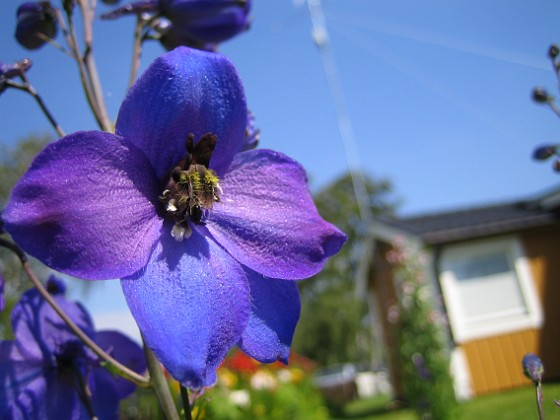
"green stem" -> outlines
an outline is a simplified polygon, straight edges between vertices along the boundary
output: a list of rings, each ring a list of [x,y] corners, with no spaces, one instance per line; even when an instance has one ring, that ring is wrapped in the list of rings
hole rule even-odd
[[[179,416],[172,396],[171,395],[168,384],[166,380],[162,369],[154,354],[144,342],[144,352],[153,387],[165,417],[169,420],[179,420]]]
[[[184,414],[185,420],[192,420],[192,416],[189,398],[188,389],[184,386],[181,383],[180,387],[181,399],[182,399]]]
[[[539,418],[540,420],[544,420],[544,415],[542,407],[542,402],[543,398],[541,382],[540,381],[536,383],[536,394],[537,406]]]

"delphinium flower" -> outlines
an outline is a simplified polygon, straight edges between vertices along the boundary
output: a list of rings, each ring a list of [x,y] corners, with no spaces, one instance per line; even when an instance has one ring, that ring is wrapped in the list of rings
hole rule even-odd
[[[147,13],[159,18],[163,17],[155,28],[160,34],[160,40],[163,46],[169,50],[181,45],[208,50],[214,50],[217,45],[246,30],[250,22],[251,0],[142,0],[137,2],[128,4],[102,16],[106,19],[112,19],[129,14],[142,14]]]
[[[90,419],[94,414],[101,419],[117,418],[119,402],[136,388],[132,383],[122,378],[114,376],[102,367],[97,357],[78,339],[35,288],[23,293],[20,301],[15,305],[11,317],[12,327],[16,340],[0,342],[0,418],[7,419],[33,418],[66,419]],[[65,286],[60,280],[51,277],[46,286],[56,302],[86,334],[105,350],[129,367],[140,373],[146,369],[141,347],[117,331],[95,331],[89,315],[79,303],[69,301],[64,298]]]
[[[31,50],[37,49],[44,45],[48,39],[53,39],[57,33],[57,23],[54,9],[48,1],[42,1],[40,2],[27,2],[20,5],[16,12],[17,22],[15,36],[18,42],[24,47]]]
[[[296,162],[281,153],[260,149],[244,151],[248,115],[242,84],[231,62],[219,54],[181,47],[158,58],[134,84],[120,108],[115,134],[97,131],[75,132],[44,148],[15,187],[3,214],[6,229],[22,248],[54,269],[85,279],[119,279],[128,304],[146,342],[173,377],[186,386],[197,389],[215,383],[216,370],[230,348],[236,344],[249,355],[262,362],[286,361],[301,305],[296,281],[315,275],[346,240],[345,235],[319,215],[310,194],[304,169]]]

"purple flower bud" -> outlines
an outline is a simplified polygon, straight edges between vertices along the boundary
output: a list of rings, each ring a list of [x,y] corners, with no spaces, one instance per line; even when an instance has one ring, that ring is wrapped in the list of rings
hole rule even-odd
[[[216,45],[212,44],[205,44],[195,39],[189,35],[176,29],[174,25],[168,19],[160,19],[156,28],[156,29],[160,34],[159,41],[166,50],[170,51],[180,46],[187,46],[198,49],[208,51],[216,51]]]
[[[8,80],[18,76],[27,71],[31,66],[32,62],[28,59],[24,59],[15,63],[7,64],[0,61],[0,94],[8,87]],[[2,231],[0,228],[0,234]]]
[[[560,52],[560,50],[558,46],[554,44],[552,44],[549,48],[548,54],[551,59],[555,59],[559,54]]]
[[[250,0],[160,0],[160,7],[162,14],[172,22],[174,29],[184,35],[196,40],[203,45],[220,43],[240,33],[248,28],[250,20],[249,16],[251,5]]]
[[[522,365],[525,376],[530,379],[536,383],[538,383],[542,381],[544,371],[544,367],[539,357],[532,353],[527,353],[522,360]]]
[[[545,145],[539,147],[534,150],[533,154],[533,158],[537,160],[545,160],[551,157],[557,153],[557,145]]]
[[[66,285],[64,281],[58,277],[54,275],[52,275],[48,278],[47,282],[46,287],[50,294],[53,295],[64,295],[66,291]]]
[[[538,87],[533,89],[532,96],[533,100],[538,103],[546,103],[550,102],[552,98],[544,88],[543,88]]]
[[[32,50],[39,48],[46,43],[45,38],[53,39],[57,33],[57,24],[55,11],[48,1],[32,3],[33,2],[24,3],[17,9],[17,23],[15,36],[17,40],[24,48]]]

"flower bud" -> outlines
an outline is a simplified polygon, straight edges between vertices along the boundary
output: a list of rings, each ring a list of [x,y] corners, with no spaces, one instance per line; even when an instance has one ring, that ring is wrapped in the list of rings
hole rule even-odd
[[[18,76],[25,72],[30,68],[32,64],[31,60],[27,59],[22,60],[15,63],[6,64],[0,61],[0,93],[2,93],[8,86],[7,80]]]
[[[163,15],[171,21],[175,32],[189,37],[204,45],[216,44],[229,39],[247,29],[250,21],[249,14],[251,6],[250,0],[160,0],[160,7]]]
[[[556,172],[560,172],[560,159],[556,159],[553,163],[553,170]]]
[[[550,58],[554,60],[558,55],[560,53],[560,49],[559,48],[556,44],[552,44],[549,48],[548,54]]]
[[[535,149],[533,153],[533,158],[537,160],[545,160],[551,157],[557,153],[557,147],[559,146],[553,145],[545,145]]]
[[[205,44],[195,39],[191,36],[181,31],[177,30],[173,24],[167,19],[160,19],[155,29],[160,35],[158,39],[162,45],[166,50],[170,51],[180,46],[187,46],[202,50],[211,51],[215,51],[216,47],[214,44]]]
[[[522,360],[522,365],[525,376],[527,377],[536,383],[538,383],[542,381],[544,371],[544,367],[539,357],[532,353],[527,353]]]
[[[52,295],[64,295],[66,291],[66,285],[64,281],[58,277],[54,275],[50,275],[47,281],[46,288],[48,292]]]
[[[532,98],[535,102],[540,103],[546,103],[550,102],[552,98],[550,96],[547,91],[543,88],[537,87],[538,88],[534,88],[532,94]]]
[[[32,50],[39,48],[46,43],[45,38],[51,39],[55,37],[57,32],[57,25],[55,12],[49,1],[33,3],[24,3],[17,9],[17,22],[15,36],[17,40],[24,48]]]

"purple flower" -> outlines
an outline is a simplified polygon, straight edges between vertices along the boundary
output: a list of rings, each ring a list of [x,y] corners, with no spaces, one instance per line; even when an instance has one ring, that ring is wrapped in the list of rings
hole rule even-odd
[[[204,44],[217,44],[231,38],[247,29],[249,25],[251,4],[251,0],[160,0],[160,8],[164,16],[170,20],[177,31]]]
[[[155,15],[161,15],[160,21],[156,29],[160,34],[160,41],[166,50],[171,50],[179,46],[186,46],[211,51],[215,50],[218,44],[231,38],[249,28],[251,4],[251,0],[141,0],[123,6],[103,15],[103,19],[114,19],[124,15],[149,13]]]
[[[47,0],[41,2],[27,2],[20,5],[16,12],[17,22],[15,36],[17,40],[24,48],[32,50],[39,48],[46,43],[45,38],[52,39],[57,35],[57,22],[55,12],[53,8]]]
[[[539,357],[532,353],[526,353],[522,360],[522,365],[524,373],[526,377],[532,380],[536,383],[540,383],[542,380],[544,372],[544,367]]]
[[[115,134],[95,131],[80,132],[64,137],[41,152],[13,191],[3,216],[7,230],[22,248],[56,270],[87,279],[119,278],[129,306],[146,342],[173,377],[189,387],[198,388],[215,383],[215,371],[231,347],[237,343],[249,355],[262,362],[287,361],[292,337],[299,315],[300,303],[296,280],[313,276],[322,268],[328,257],[339,251],[347,237],[319,216],[311,197],[304,168],[285,155],[269,150],[243,150],[248,115],[241,82],[231,63],[222,55],[181,47],[158,58],[132,87],[120,108]]]
[[[34,418],[87,419],[92,418],[86,407],[86,386],[92,395],[90,406],[99,419],[117,418],[119,401],[131,393],[136,387],[127,380],[113,376],[101,366],[98,359],[77,338],[37,291],[33,289],[24,294],[13,310],[11,318],[15,341],[0,341],[0,418]],[[79,327],[103,348],[129,367],[141,373],[145,370],[142,348],[116,331],[95,332],[89,315],[79,303],[67,301],[59,291],[53,295],[54,299]]]

